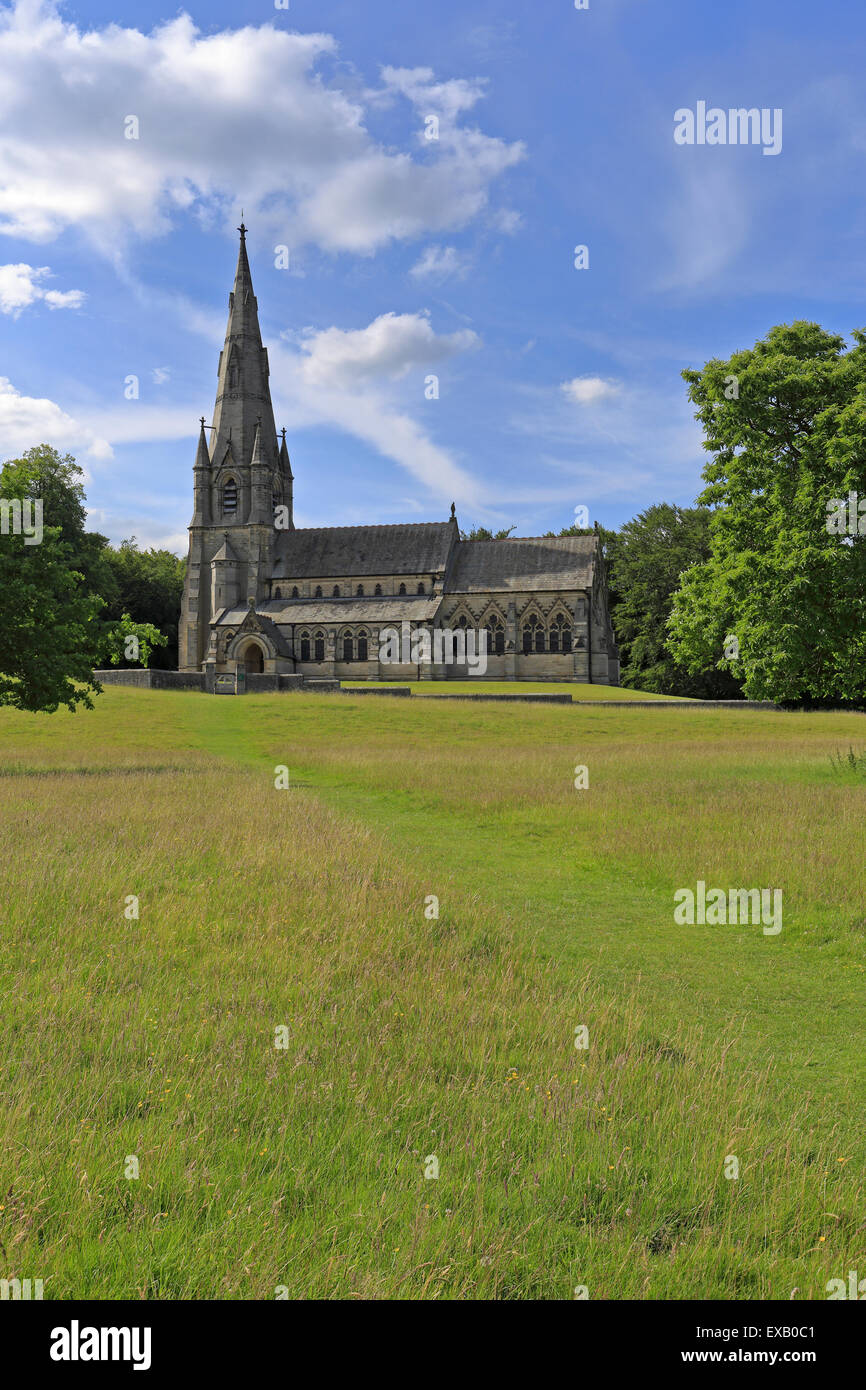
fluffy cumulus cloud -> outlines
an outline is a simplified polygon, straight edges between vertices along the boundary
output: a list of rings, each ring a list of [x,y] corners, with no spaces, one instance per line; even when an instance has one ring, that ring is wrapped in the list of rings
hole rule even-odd
[[[594,376],[583,376],[574,378],[562,384],[561,390],[569,400],[581,406],[590,406],[619,394],[621,388],[619,383]]]
[[[327,250],[369,254],[392,241],[459,227],[487,208],[492,183],[523,156],[522,146],[488,136],[461,121],[483,93],[479,84],[460,80],[438,84],[427,69],[385,70],[379,91],[349,96],[324,69],[337,50],[333,37],[321,33],[288,33],[269,24],[203,35],[186,14],[147,33],[114,25],[84,32],[48,0],[22,0],[0,11],[0,231],[47,242],[74,224],[119,257],[129,231],[148,236],[167,230],[177,209],[222,216],[242,198],[248,216],[295,246],[311,242]],[[377,142],[364,124],[368,107],[409,102],[406,149]],[[439,139],[426,141],[422,113],[439,117]]]
[[[60,291],[47,288],[44,282],[52,275],[49,267],[35,268],[25,263],[0,265],[0,313],[17,318],[23,310],[38,301],[44,302],[51,309],[80,308],[85,298],[84,292],[78,290]]]
[[[21,394],[8,378],[0,377],[0,460],[13,457],[19,452],[33,447],[35,443],[45,442],[59,449],[83,450],[93,459],[105,459],[111,457],[112,451],[109,442],[89,425],[71,416],[50,399],[29,397]]]
[[[308,333],[292,346],[285,338],[270,354],[274,395],[289,409],[295,429],[321,425],[336,427],[357,438],[400,466],[435,499],[478,503],[480,487],[449,452],[431,439],[429,425],[420,423],[406,407],[406,391],[400,384],[413,370],[419,375],[417,399],[423,398],[423,383],[427,370],[478,346],[479,339],[470,329],[448,334],[436,334],[426,314],[386,313],[359,330],[343,330],[335,327]]]
[[[479,337],[471,330],[461,330],[449,335],[436,335],[427,314],[397,314],[390,312],[378,317],[363,329],[346,331],[335,327],[308,334],[302,342],[301,372],[305,383],[311,386],[326,386],[339,389],[352,389],[380,380],[397,380],[413,369],[435,364],[477,345]]]

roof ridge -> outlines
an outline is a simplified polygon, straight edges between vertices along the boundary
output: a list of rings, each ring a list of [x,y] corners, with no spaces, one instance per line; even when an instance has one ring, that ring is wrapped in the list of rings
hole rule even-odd
[[[423,526],[450,526],[450,521],[433,521],[435,522],[401,523],[357,523],[340,526],[294,527],[294,533],[306,531],[326,531],[357,530],[363,528],[387,529],[410,528],[408,527],[419,528]]]

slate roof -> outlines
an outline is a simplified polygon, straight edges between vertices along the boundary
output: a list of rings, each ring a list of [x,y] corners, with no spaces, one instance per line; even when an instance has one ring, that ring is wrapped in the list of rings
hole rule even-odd
[[[392,596],[311,600],[273,600],[260,602],[257,606],[257,614],[282,627],[292,624],[297,625],[358,623],[399,625],[401,621],[428,621],[435,616],[441,604],[441,597],[411,596]],[[224,610],[216,620],[221,627],[239,625],[246,615],[245,609]]]
[[[463,541],[458,543],[445,587],[447,593],[481,593],[501,591],[589,589],[592,585],[597,543],[596,535],[589,536],[521,538],[485,541]]]
[[[453,522],[306,528],[280,533],[272,577],[290,579],[388,574],[430,574],[444,572],[457,531]]]

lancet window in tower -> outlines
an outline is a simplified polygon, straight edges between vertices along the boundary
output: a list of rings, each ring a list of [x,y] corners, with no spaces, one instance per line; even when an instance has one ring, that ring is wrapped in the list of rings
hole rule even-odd
[[[231,516],[236,514],[238,503],[238,489],[236,480],[229,478],[223,486],[222,495],[222,512],[224,516]]]

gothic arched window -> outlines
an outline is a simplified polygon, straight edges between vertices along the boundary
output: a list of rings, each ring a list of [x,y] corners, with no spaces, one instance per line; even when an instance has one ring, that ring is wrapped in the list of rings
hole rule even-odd
[[[550,651],[567,653],[571,652],[571,631],[570,620],[562,614],[558,614],[551,623],[550,632]]]
[[[368,661],[368,637],[366,631],[362,630],[358,637],[358,661]]]
[[[222,509],[223,515],[233,515],[237,513],[238,495],[238,490],[237,483],[232,477],[225,482],[222,492]]]
[[[339,585],[334,585],[332,596],[335,597],[340,597],[340,589]]]
[[[422,596],[425,592],[425,587],[423,582],[419,582],[417,589],[417,593]]]
[[[305,631],[301,634],[300,651],[300,660],[307,663],[310,659],[310,638],[309,633]]]
[[[274,597],[277,599],[282,599],[282,594],[281,590],[278,586],[275,591]]]
[[[318,598],[322,598],[322,586],[316,586],[314,597]]]
[[[524,623],[522,637],[523,655],[529,654],[534,650],[538,652],[544,652],[545,648],[544,639],[544,628],[539,618],[535,615],[531,615]]]
[[[353,659],[354,644],[351,635],[346,635],[343,640],[343,660],[350,663]]]
[[[486,626],[487,636],[487,648],[488,654],[503,655],[504,651],[505,636],[502,621],[494,615],[488,619]]]
[[[362,584],[358,584],[356,591],[356,596],[364,596],[364,587]]]
[[[297,599],[299,596],[299,591],[297,586],[293,586],[291,596],[293,599]]]
[[[382,596],[382,587],[380,583],[376,583],[374,592],[375,596]]]
[[[399,587],[398,594],[402,596],[406,596],[406,587],[405,583],[401,583]]]
[[[314,658],[316,662],[320,662],[324,661],[325,651],[324,633],[320,632],[316,632],[314,642]]]

